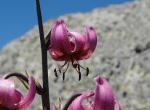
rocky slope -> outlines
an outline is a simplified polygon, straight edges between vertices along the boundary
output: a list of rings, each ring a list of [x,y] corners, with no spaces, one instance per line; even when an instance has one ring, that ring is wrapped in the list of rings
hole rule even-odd
[[[120,101],[124,110],[149,110],[150,106],[150,12],[149,14],[150,6],[150,0],[140,0],[130,3],[119,5],[111,6],[107,8],[101,9],[96,9],[91,12],[83,14],[79,13],[60,17],[65,20],[71,30],[75,30],[83,32],[83,27],[88,24],[95,27],[98,35],[98,44],[95,52],[92,57],[88,60],[81,62],[81,64],[90,68],[90,75],[86,78],[83,71],[82,81],[78,82],[78,76],[75,71],[71,69],[66,73],[66,79],[63,83],[61,76],[56,83],[56,81],[53,72],[58,63],[54,61],[49,56],[49,67],[50,91],[52,102],[58,103],[57,98],[59,97],[63,100],[62,103],[64,103],[68,97],[72,94],[76,92],[80,92],[86,90],[90,90],[95,88],[94,79],[96,75],[106,76],[109,80],[113,87],[114,91],[116,95]],[[0,55],[0,73],[2,74],[16,71],[24,73],[26,70],[30,73],[34,74],[38,80],[41,78],[41,59],[39,37],[37,26],[34,29],[28,32],[23,36],[19,39],[12,42],[2,49]],[[53,21],[47,21],[44,26],[45,33],[47,34],[51,27]],[[39,104],[39,100],[35,100],[35,104]]]

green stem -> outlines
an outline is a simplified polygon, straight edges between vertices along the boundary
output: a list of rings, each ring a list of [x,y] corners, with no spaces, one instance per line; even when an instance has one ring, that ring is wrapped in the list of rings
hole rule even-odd
[[[42,76],[43,80],[43,87],[42,102],[43,110],[50,110],[50,105],[49,92],[49,88],[48,73],[48,69],[47,62],[48,64],[47,59],[47,48],[45,43],[44,36],[43,26],[41,12],[39,0],[36,0],[36,6],[37,12],[38,22],[39,30],[40,38],[41,46],[42,62],[42,68],[43,78]]]

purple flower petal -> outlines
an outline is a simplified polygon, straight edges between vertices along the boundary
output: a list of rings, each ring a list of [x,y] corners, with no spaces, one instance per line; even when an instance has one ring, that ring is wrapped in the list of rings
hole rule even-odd
[[[92,54],[95,49],[97,44],[97,36],[94,28],[92,27],[88,27],[88,25],[85,29],[85,30],[88,40],[90,47],[89,45],[90,48],[90,52],[91,50]]]
[[[99,77],[97,77],[96,80],[96,88],[95,97],[94,106],[94,110],[114,110],[114,106],[115,102],[114,103],[114,98],[111,86],[107,81],[106,79]]]
[[[87,59],[91,56],[95,49],[97,44],[97,36],[94,28],[92,27],[88,27],[88,25],[85,29],[85,32],[86,34],[84,38],[86,39],[85,45],[83,51],[84,52],[81,56],[80,59],[82,60],[83,59]]]
[[[75,53],[76,49],[77,43],[74,35],[68,32],[66,36],[64,36],[64,40],[63,38],[62,42],[64,50],[64,54],[65,52],[68,56],[71,55],[74,51]]]
[[[69,33],[73,36],[75,43],[74,42],[75,48],[73,52],[72,51],[73,57],[76,61],[77,60],[81,59],[81,57],[84,52],[84,47],[86,43],[86,38],[84,36],[77,32],[71,32]]]
[[[16,104],[21,100],[22,96],[22,94],[18,92],[15,88],[14,82],[10,80],[6,79],[0,79],[0,105],[4,106],[2,107],[7,107],[8,109],[12,108],[10,109],[15,108],[19,105]]]
[[[94,51],[96,47],[97,43],[96,33],[94,28],[92,27],[86,27],[85,30],[86,35],[81,35],[80,33],[76,32],[68,32],[66,25],[63,20],[57,20],[51,30],[51,34],[50,38],[51,44],[49,47],[49,51],[53,59],[57,60],[58,61],[68,60],[69,61],[74,59],[75,60],[81,60],[89,58]]]
[[[83,106],[83,101],[94,95],[94,93],[92,92],[86,92],[76,98],[72,103],[69,108],[69,110],[90,110],[90,108],[86,107]]]
[[[69,32],[66,27],[66,25],[63,20],[57,20],[51,30],[50,41],[49,52],[53,59],[57,61],[63,61],[67,62],[63,65],[59,67],[62,67],[57,70],[56,68],[54,71],[56,75],[58,71],[59,72],[61,73],[61,70],[65,71],[63,76],[65,76],[65,72],[67,71],[69,63],[71,62],[71,63],[74,68],[79,74],[79,81],[81,78],[81,73],[80,68],[85,69],[88,75],[88,68],[85,68],[81,66],[78,62],[80,60],[88,59],[91,56],[95,49],[97,44],[97,38],[95,30],[93,27],[86,27],[85,31],[85,35],[81,35],[80,33],[76,32]],[[66,69],[65,67],[66,65]]]
[[[106,79],[98,76],[96,79],[96,89],[95,93],[93,92],[87,92],[81,93],[83,94],[74,99],[72,103],[69,106],[69,110],[122,110],[120,105],[117,99],[113,94],[111,86]],[[51,110],[60,110],[56,107]],[[90,99],[92,100],[89,100]]]
[[[78,41],[82,43],[77,43],[81,45],[80,48],[80,52],[79,50],[77,60],[80,60],[87,59],[91,56],[95,49],[97,44],[97,36],[94,28],[92,27],[87,27],[86,26],[85,31],[86,34],[81,37],[78,37]]]
[[[32,102],[35,96],[36,92],[36,88],[35,81],[33,77],[30,77],[29,80],[29,89],[27,95],[19,102],[19,106],[21,110],[23,109],[23,110],[27,108]]]
[[[51,43],[50,48],[49,46],[49,51],[53,59],[54,58],[56,60],[63,60],[64,58],[64,50],[63,43],[64,39],[67,35],[67,31],[66,26],[63,20],[57,20],[52,28],[51,33],[50,39]]]

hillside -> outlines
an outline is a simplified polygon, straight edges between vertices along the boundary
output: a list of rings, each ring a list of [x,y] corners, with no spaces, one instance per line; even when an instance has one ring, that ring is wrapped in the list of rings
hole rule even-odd
[[[101,9],[96,9],[91,12],[85,13],[84,14],[80,13],[72,14],[59,17],[64,19],[68,26],[70,30],[76,30],[82,32],[85,25],[91,25],[96,28],[98,36],[98,44],[95,52],[92,57],[88,60],[81,62],[81,64],[85,66],[90,68],[90,73],[88,77],[85,77],[84,72],[83,73],[82,81],[78,82],[78,76],[76,72],[70,68],[66,75],[66,79],[63,83],[61,76],[56,82],[53,70],[57,66],[58,62],[53,61],[49,55],[49,66],[50,90],[51,97],[53,102],[58,103],[58,97],[61,97],[64,103],[69,96],[74,93],[95,88],[94,79],[96,75],[106,76],[109,80],[113,87],[114,91],[120,102],[125,110],[149,110],[150,106],[150,11],[150,0],[138,0],[133,2],[120,5],[116,5]],[[1,74],[18,71],[24,73],[26,70],[30,73],[34,74],[37,79],[41,78],[41,58],[39,36],[38,29],[36,25],[32,30],[24,34],[21,38],[17,39],[9,44],[1,50],[0,55],[0,72]],[[47,34],[52,26],[53,20],[48,20],[44,25],[44,30]],[[35,104],[39,103],[39,101],[35,99]]]

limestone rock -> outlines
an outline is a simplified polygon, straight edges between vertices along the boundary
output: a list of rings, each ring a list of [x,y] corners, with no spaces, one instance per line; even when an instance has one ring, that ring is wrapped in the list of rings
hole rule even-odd
[[[83,13],[72,14],[60,17],[64,19],[68,26],[70,30],[75,30],[83,32],[83,27],[88,24],[96,28],[98,36],[98,44],[95,52],[89,60],[83,61],[80,63],[83,65],[90,68],[90,74],[87,78],[83,72],[81,82],[78,81],[78,75],[72,68],[67,72],[65,81],[63,82],[61,76],[56,83],[53,70],[57,65],[58,63],[52,60],[48,54],[49,60],[49,71],[50,87],[51,101],[56,104],[58,96],[62,98],[62,104],[66,103],[65,102],[73,93],[80,92],[87,90],[91,90],[95,88],[94,78],[98,75],[104,76],[108,78],[113,87],[114,91],[120,102],[124,110],[149,110],[150,106],[150,11],[150,0],[138,0],[133,2],[120,5],[111,6],[106,8],[100,9],[96,9],[91,12],[82,14]],[[0,55],[0,73],[2,74],[12,72],[16,72],[14,71],[25,73],[25,71],[34,74],[37,79],[41,79],[41,58],[39,37],[37,25],[35,28],[28,32],[20,38],[12,42],[2,49]],[[44,29],[45,33],[48,33],[52,25],[53,21],[49,20],[44,25]],[[35,104],[41,103],[39,101],[35,100]],[[33,109],[38,110],[34,107],[33,105]]]

